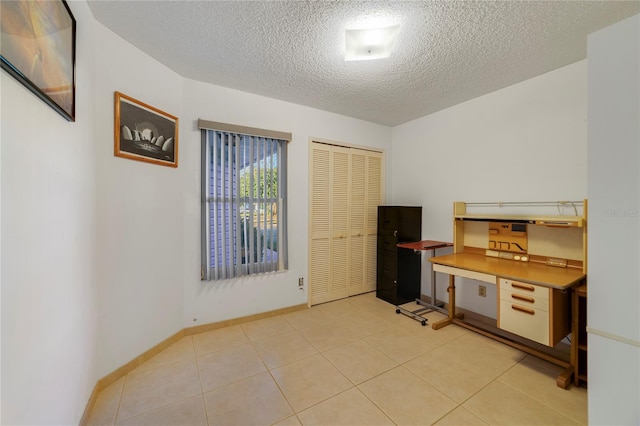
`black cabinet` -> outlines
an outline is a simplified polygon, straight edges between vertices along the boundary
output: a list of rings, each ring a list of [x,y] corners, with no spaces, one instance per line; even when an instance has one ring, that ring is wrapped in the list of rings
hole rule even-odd
[[[397,243],[421,241],[422,207],[398,206],[378,206],[377,262],[377,282],[376,293],[377,297],[395,305],[403,304],[420,297],[421,255],[409,249],[398,248]]]

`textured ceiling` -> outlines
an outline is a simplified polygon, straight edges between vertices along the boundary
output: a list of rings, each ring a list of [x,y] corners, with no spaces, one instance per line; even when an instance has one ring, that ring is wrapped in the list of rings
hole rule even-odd
[[[259,1],[89,1],[94,18],[116,33],[184,77],[287,101],[391,126],[397,125],[586,58],[587,34],[640,12],[640,1],[438,1]],[[371,21],[387,25],[401,24],[391,58],[369,61],[344,62],[345,28],[361,28]]]

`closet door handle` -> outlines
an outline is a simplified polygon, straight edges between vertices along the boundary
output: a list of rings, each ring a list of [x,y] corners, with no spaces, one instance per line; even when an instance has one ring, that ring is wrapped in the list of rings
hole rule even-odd
[[[518,311],[531,315],[535,315],[535,311],[532,309],[527,308],[516,305],[511,305],[512,309]]]
[[[394,230],[394,235],[393,233],[394,237],[397,237],[398,231],[396,230]]]

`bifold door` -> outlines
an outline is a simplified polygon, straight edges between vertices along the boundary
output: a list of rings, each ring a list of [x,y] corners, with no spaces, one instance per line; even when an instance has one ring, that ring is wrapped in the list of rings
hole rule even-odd
[[[310,303],[313,305],[375,290],[376,286],[376,254],[377,208],[383,201],[383,157],[381,152],[337,146],[313,142],[310,155],[310,270],[309,277]]]

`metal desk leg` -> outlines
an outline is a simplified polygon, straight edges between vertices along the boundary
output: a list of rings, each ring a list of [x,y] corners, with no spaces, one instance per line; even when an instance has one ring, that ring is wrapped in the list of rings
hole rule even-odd
[[[444,305],[438,305],[436,294],[436,272],[431,264],[431,299],[430,303],[426,303],[416,298],[416,302],[421,305],[429,308],[429,311],[437,311],[448,315],[448,311],[444,307]],[[435,257],[436,249],[431,249],[431,257]]]
[[[430,307],[434,310],[448,315],[448,311],[442,306],[438,306],[436,295],[436,273],[434,269],[432,263],[431,268],[431,302]],[[435,248],[432,251],[432,257],[435,257]]]

